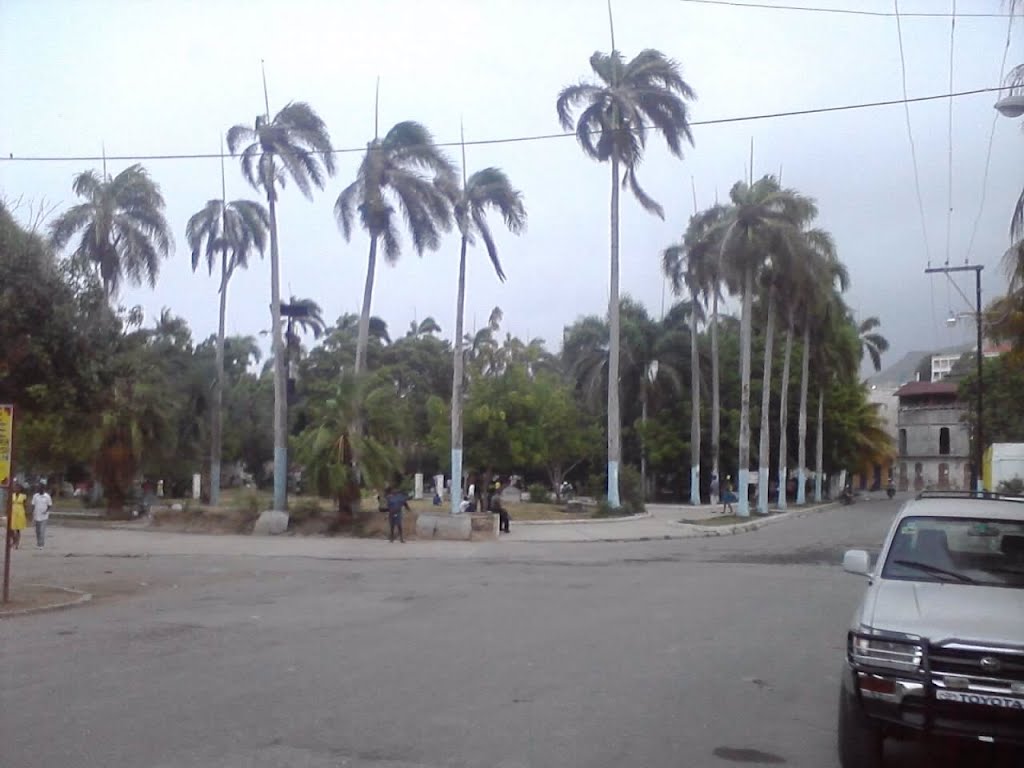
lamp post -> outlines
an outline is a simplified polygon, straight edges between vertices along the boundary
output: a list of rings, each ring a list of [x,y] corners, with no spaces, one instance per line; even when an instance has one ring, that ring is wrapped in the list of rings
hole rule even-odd
[[[976,492],[980,492],[982,488],[982,467],[984,451],[983,408],[983,325],[981,289],[981,274],[984,265],[973,265],[965,264],[960,266],[929,267],[924,271],[929,274],[974,271],[976,282],[976,361],[977,369],[976,414],[976,424],[972,468],[972,484]]]

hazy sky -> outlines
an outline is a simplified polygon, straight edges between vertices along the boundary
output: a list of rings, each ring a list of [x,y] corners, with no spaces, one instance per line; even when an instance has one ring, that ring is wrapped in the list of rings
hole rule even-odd
[[[258,0],[0,0],[0,68],[4,80],[0,125],[0,157],[59,156],[120,155],[216,152],[226,128],[264,111],[259,59],[265,59],[272,112],[291,100],[308,101],[326,121],[335,147],[360,149],[372,138],[374,82],[379,75],[381,131],[400,120],[418,119],[442,142],[458,141],[461,118],[469,141],[558,132],[554,104],[559,88],[589,74],[589,54],[610,48],[605,0],[262,1]],[[622,196],[622,287],[660,316],[664,291],[659,252],[681,234],[694,207],[709,205],[745,174],[753,138],[755,175],[782,172],[783,183],[818,199],[821,225],[832,231],[853,278],[848,300],[861,316],[879,315],[893,346],[890,363],[906,350],[962,341],[970,330],[946,328],[947,314],[970,309],[945,279],[922,274],[927,263],[964,262],[984,193],[985,199],[969,258],[984,263],[987,298],[1005,284],[997,269],[1024,166],[1024,138],[1018,121],[995,117],[993,93],[953,100],[952,211],[948,237],[948,99],[910,105],[928,239],[923,236],[902,106],[694,127],[696,144],[680,162],[654,141],[639,172],[640,181],[666,208],[665,222],[646,213],[627,195]],[[677,59],[700,99],[691,108],[696,121],[900,98],[900,68],[895,18],[716,6],[676,0],[615,0],[616,45],[628,56],[652,46]],[[528,232],[517,238],[495,226],[508,280],[500,285],[481,251],[470,253],[466,328],[483,324],[494,305],[503,307],[507,331],[544,338],[557,350],[564,326],[581,314],[605,312],[607,297],[609,169],[585,158],[573,138],[467,147],[468,170],[500,165],[523,192],[529,213]],[[361,230],[346,244],[333,218],[333,201],[355,175],[359,153],[339,154],[336,175],[311,203],[289,185],[279,207],[283,294],[316,299],[328,320],[359,310],[369,241]],[[126,288],[121,301],[142,304],[150,321],[165,305],[188,319],[198,340],[216,331],[216,281],[192,270],[183,231],[188,217],[221,192],[219,161],[206,159],[144,161],[164,194],[177,248],[162,268],[157,288]],[[373,307],[398,336],[414,317],[434,316],[448,335],[453,327],[458,240],[450,234],[440,250],[419,258],[408,245],[397,267],[379,267]],[[953,91],[996,86],[1006,39],[1007,18],[957,18],[955,22]],[[909,96],[948,93],[950,19],[903,19]],[[12,162],[0,160],[0,195],[72,204],[71,176],[99,162]],[[269,261],[256,261],[230,285],[228,332],[254,335],[269,327]],[[890,0],[799,0],[820,7],[892,11]],[[236,160],[228,160],[228,197],[260,197],[242,181]],[[1001,0],[958,0],[959,13],[1006,11]],[[947,0],[901,0],[900,11],[946,12]],[[1016,20],[1007,67],[1024,60],[1023,20]],[[992,163],[983,189],[985,158],[993,123]],[[109,161],[112,174],[131,162]],[[959,281],[973,298],[969,277]]]

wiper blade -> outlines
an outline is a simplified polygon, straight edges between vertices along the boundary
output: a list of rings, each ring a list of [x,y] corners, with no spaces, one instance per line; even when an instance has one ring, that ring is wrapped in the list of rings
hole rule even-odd
[[[926,573],[951,577],[962,583],[975,584],[975,580],[963,574],[938,567],[930,564],[917,561],[900,559],[893,561],[895,565],[914,568]]]

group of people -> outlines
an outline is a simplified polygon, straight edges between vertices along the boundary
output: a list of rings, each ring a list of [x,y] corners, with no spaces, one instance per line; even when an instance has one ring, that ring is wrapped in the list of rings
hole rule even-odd
[[[53,502],[50,495],[41,484],[31,498],[32,517],[36,535],[36,548],[42,550],[45,545],[46,528]],[[26,506],[27,497],[21,485],[15,485],[14,491],[11,502],[12,506],[9,535],[11,542],[11,546],[15,549],[20,549],[21,539],[21,533],[27,526],[27,519]]]
[[[402,525],[403,512],[410,509],[407,495],[400,490],[387,485],[383,494],[378,496],[378,510],[389,515],[389,541],[393,542],[397,533],[399,541],[404,543],[404,535]],[[500,500],[502,487],[500,481],[495,481],[487,490],[484,496],[483,505],[486,511],[499,516],[499,531],[506,533],[510,532],[510,515]],[[466,514],[474,512],[477,508],[480,500],[475,483],[470,481],[465,495],[460,503],[460,512]],[[443,501],[439,492],[435,490],[433,505],[440,506]]]

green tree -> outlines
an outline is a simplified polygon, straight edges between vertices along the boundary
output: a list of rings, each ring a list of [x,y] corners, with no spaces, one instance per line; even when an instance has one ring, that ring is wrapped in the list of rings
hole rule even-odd
[[[286,181],[294,183],[307,199],[311,199],[313,186],[322,190],[326,175],[333,175],[335,165],[328,131],[323,121],[308,104],[300,102],[288,103],[271,121],[268,104],[266,114],[257,117],[254,126],[236,125],[227,132],[227,144],[232,155],[239,154],[243,176],[255,189],[262,190],[267,198],[270,226],[272,347],[274,378],[274,485],[273,506],[275,510],[286,511],[288,461],[287,456],[287,405],[285,359],[282,337],[280,295],[280,261],[277,219],[278,186],[283,187]]]
[[[611,54],[596,52],[590,57],[590,65],[597,78],[597,82],[583,82],[565,87],[558,96],[556,108],[560,122],[566,130],[575,129],[581,147],[588,157],[611,165],[611,211],[609,327],[610,331],[607,431],[608,449],[608,499],[612,509],[620,506],[618,476],[622,448],[620,407],[618,386],[620,362],[619,271],[619,186],[628,186],[643,208],[664,218],[662,207],[640,187],[636,174],[646,143],[649,124],[663,136],[671,153],[681,158],[683,141],[693,143],[686,101],[696,98],[694,91],[681,77],[678,64],[657,50],[646,49],[627,62],[614,45]],[[583,108],[575,122],[572,114],[577,107]],[[620,164],[624,170],[620,178]]]
[[[526,225],[526,213],[521,194],[512,184],[504,172],[492,167],[473,173],[460,187],[451,179],[443,179],[441,183],[450,201],[455,221],[460,234],[460,248],[453,361],[451,435],[451,475],[453,488],[462,485],[464,356],[462,346],[464,315],[466,268],[467,246],[475,244],[478,236],[482,240],[498,279],[503,282],[505,278],[496,245],[486,217],[489,209],[499,213],[510,231],[515,234],[522,232]],[[451,513],[458,513],[461,500],[460,495],[451,493]]]
[[[62,213],[51,225],[51,240],[57,250],[63,249],[79,232],[82,236],[71,256],[80,262],[93,266],[101,279],[105,293],[109,296],[116,294],[124,278],[137,285],[146,280],[153,287],[159,273],[160,261],[169,255],[173,246],[173,240],[163,212],[165,204],[159,188],[141,165],[134,164],[112,178],[99,175],[93,169],[76,175],[72,186],[76,195],[85,200]]]
[[[369,143],[355,180],[340,193],[335,204],[336,219],[346,240],[350,240],[356,212],[370,237],[367,271],[359,324],[355,363],[356,374],[365,370],[372,296],[376,266],[378,243],[382,244],[385,260],[394,265],[401,253],[401,243],[398,232],[396,209],[405,217],[415,250],[421,255],[426,250],[436,250],[440,244],[440,234],[451,227],[451,213],[448,200],[434,180],[454,176],[454,169],[447,157],[436,145],[429,131],[416,121],[406,121],[395,124],[382,140],[378,135]]]
[[[210,502],[214,507],[220,503],[224,376],[224,350],[228,284],[236,269],[246,269],[250,252],[255,250],[262,256],[265,251],[269,217],[262,205],[253,201],[241,199],[226,204],[222,199],[210,199],[204,207],[190,218],[186,227],[186,236],[192,255],[192,270],[196,270],[205,257],[209,273],[218,265],[220,272],[218,326],[210,439]]]
[[[878,317],[872,316],[867,318],[859,324],[857,330],[862,351],[862,355],[868,355],[875,371],[880,372],[882,367],[881,355],[889,349],[889,342],[882,334],[876,331],[882,325]]]

